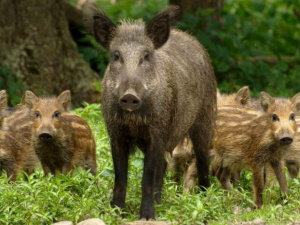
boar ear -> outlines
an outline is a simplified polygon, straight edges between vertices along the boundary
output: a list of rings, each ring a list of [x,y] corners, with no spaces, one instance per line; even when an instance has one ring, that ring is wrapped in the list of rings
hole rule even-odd
[[[71,94],[69,90],[65,90],[67,91],[63,91],[57,98],[57,99],[63,106],[66,111],[68,111],[70,107],[71,103]]]
[[[179,6],[174,5],[170,5],[168,6],[164,9],[159,12],[159,14],[168,14],[169,16],[169,21],[170,27],[172,27],[176,26],[177,23],[182,19],[183,15],[183,13]]]
[[[94,8],[93,11],[93,22],[92,20],[93,28],[92,26],[94,36],[98,43],[99,42],[104,48],[108,49],[111,41],[113,37],[115,31],[117,27],[116,26],[104,13],[99,11]]]
[[[7,97],[6,92],[5,90],[1,90],[0,93],[0,110],[7,108]]]
[[[250,94],[249,87],[247,86],[243,86],[245,87],[240,88],[237,93],[235,99],[236,101],[242,105],[245,105],[249,103],[250,101]]]
[[[39,100],[39,98],[32,92],[27,90],[25,93],[24,101],[26,106],[29,108],[33,108],[33,107]]]
[[[261,92],[260,95],[260,102],[262,107],[265,112],[267,111],[269,106],[273,104],[274,104],[275,100],[274,98],[269,95],[269,94],[265,92]]]
[[[292,104],[296,106],[297,111],[300,111],[300,92],[298,93],[294,96],[293,96],[291,100]]]
[[[148,36],[152,41],[154,45],[154,48],[157,49],[164,45],[167,40],[168,40],[170,32],[169,15],[164,13],[160,13],[152,19],[148,24],[146,27],[146,32]]]
[[[146,27],[146,33],[148,36],[152,41],[154,45],[155,49],[157,49],[164,45],[167,40],[168,40],[170,33],[170,28],[176,25],[177,22],[181,19],[183,15],[181,10],[180,7],[174,5],[170,5],[161,11],[150,21]]]

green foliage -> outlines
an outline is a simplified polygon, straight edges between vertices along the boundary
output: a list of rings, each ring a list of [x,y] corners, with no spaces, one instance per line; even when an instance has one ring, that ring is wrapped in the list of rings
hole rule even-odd
[[[119,224],[123,221],[133,221],[138,219],[139,210],[141,199],[141,185],[143,162],[143,154],[139,151],[130,157],[129,168],[129,180],[126,201],[126,208],[123,212],[125,216],[121,217],[118,210],[110,207],[112,196],[114,177],[112,160],[110,150],[109,140],[101,113],[99,104],[85,104],[85,108],[74,109],[75,113],[83,117],[90,125],[94,134],[97,146],[97,156],[98,172],[96,177],[81,169],[77,169],[73,175],[44,176],[40,168],[32,175],[20,174],[16,182],[10,184],[4,172],[0,176],[0,224],[51,224],[57,221],[70,220],[75,223],[91,217],[97,217],[103,220],[108,224]],[[211,185],[204,194],[195,187],[191,194],[183,194],[183,189],[181,185],[177,185],[169,172],[164,181],[162,204],[156,206],[157,220],[166,221],[173,221],[173,224],[233,224],[238,221],[249,221],[259,217],[269,224],[284,224],[300,220],[299,212],[300,206],[299,178],[289,180],[290,195],[285,199],[280,198],[278,186],[266,188],[264,192],[264,200],[265,204],[261,210],[253,210],[253,194],[251,188],[252,173],[247,172],[242,174],[240,185],[229,192],[221,189],[221,185],[215,178],[211,176]]]
[[[19,79],[15,79],[12,74],[11,70],[8,69],[4,67],[0,67],[0,90],[5,89],[7,93],[8,97],[9,105],[15,105],[19,103],[20,103],[20,98],[22,91],[24,91],[25,88],[21,81]]]
[[[212,59],[216,74],[219,88],[223,92],[232,92],[238,90],[241,86],[248,85],[255,96],[261,91],[266,91],[275,96],[291,96],[299,91],[300,81],[300,50],[299,46],[300,28],[300,21],[293,11],[300,8],[300,3],[296,0],[282,1],[284,0],[274,0],[260,1],[252,0],[248,1],[240,0],[224,0],[224,6],[220,12],[220,20],[212,19],[213,10],[202,10],[200,9],[195,12],[186,14],[182,22],[180,22],[178,27],[191,33],[201,42],[208,51]],[[166,6],[168,1],[161,1],[157,0],[147,1],[122,0],[112,5],[109,0],[104,0],[100,1],[96,1],[96,5],[105,11],[105,12],[116,24],[119,19],[131,18],[135,19],[142,18],[147,21],[160,10]],[[104,71],[109,59],[107,52],[98,46],[92,39],[92,37],[88,37],[89,41],[93,43],[93,47],[88,48],[83,46],[78,42],[78,48],[88,62],[92,64],[97,63],[93,67],[103,76]]]
[[[190,32],[198,38],[208,51],[212,59],[220,90],[226,92],[234,92],[242,86],[248,85],[255,95],[264,90],[273,95],[280,96],[291,96],[298,92],[300,84],[300,50],[299,45],[300,29],[300,21],[293,12],[294,9],[299,9],[299,1],[293,0],[289,1],[275,0],[261,1],[225,0],[223,8],[220,13],[221,21],[214,20],[211,16],[211,10],[199,10],[194,13],[187,14],[179,27]],[[277,60],[271,64],[271,59]]]
[[[100,8],[116,23],[121,19],[126,19],[130,18],[135,19],[143,18],[146,22],[150,19],[163,8],[167,5],[168,1],[166,0],[146,0],[142,1],[130,0],[125,0],[119,1],[118,0],[116,4],[112,4],[111,5],[110,0],[104,0],[100,1],[96,1],[96,5]]]

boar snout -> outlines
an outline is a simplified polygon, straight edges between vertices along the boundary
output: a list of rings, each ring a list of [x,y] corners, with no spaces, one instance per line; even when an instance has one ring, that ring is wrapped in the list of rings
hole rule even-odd
[[[53,136],[51,134],[44,132],[46,133],[42,133],[39,135],[39,139],[44,142],[48,142],[52,141]]]
[[[283,136],[280,140],[280,145],[289,145],[293,142],[293,138],[289,135],[287,135]]]
[[[129,91],[128,91],[119,99],[119,103],[123,110],[130,111],[130,112],[136,110],[140,107],[141,103],[141,99],[137,96],[136,92],[132,90]]]

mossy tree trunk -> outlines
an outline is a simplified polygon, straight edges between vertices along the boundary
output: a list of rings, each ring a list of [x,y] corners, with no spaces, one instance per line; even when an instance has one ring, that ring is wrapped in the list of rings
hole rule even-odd
[[[65,9],[66,3],[61,0],[0,0],[0,68],[6,68],[14,79],[21,81],[24,86],[39,95],[57,95],[65,89],[71,89],[73,103],[77,104],[84,101],[92,102],[95,98],[95,90],[92,83],[100,80],[99,76],[91,70],[89,66],[82,58],[77,51],[75,45],[69,32],[68,23],[65,14]],[[2,78],[7,74],[2,74]],[[11,87],[4,87],[8,89]]]

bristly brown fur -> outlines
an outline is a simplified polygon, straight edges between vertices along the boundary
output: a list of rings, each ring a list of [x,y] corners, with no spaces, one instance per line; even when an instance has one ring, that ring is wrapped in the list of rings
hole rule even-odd
[[[226,107],[219,108],[217,120],[217,131],[214,140],[213,150],[215,157],[215,167],[218,167],[217,176],[222,185],[225,189],[231,189],[230,176],[231,172],[246,167],[253,171],[253,182],[254,186],[255,202],[259,209],[262,205],[262,193],[264,185],[264,169],[266,164],[270,163],[275,173],[280,184],[282,192],[288,192],[287,185],[283,170],[283,162],[285,154],[289,146],[281,144],[282,139],[286,136],[293,139],[296,132],[296,122],[290,118],[292,113],[296,113],[299,109],[295,108],[295,104],[288,100],[275,100],[265,93],[261,93],[261,100],[262,104],[266,111],[264,112],[248,108]],[[277,116],[281,122],[277,122]]]
[[[32,132],[33,120],[28,111],[26,107],[17,107],[12,110],[6,109],[5,115],[2,119],[2,123],[0,133],[0,169],[6,170],[8,176],[11,177],[11,181],[16,180],[18,174],[21,170],[31,174],[40,164],[38,158],[34,152],[31,147],[31,136]]]
[[[32,138],[32,147],[36,153],[40,160],[45,174],[51,173],[54,174],[61,173],[66,174],[76,167],[82,167],[87,170],[90,169],[92,174],[95,175],[97,171],[96,158],[96,148],[94,138],[91,130],[87,123],[82,118],[67,111],[70,105],[71,99],[69,91],[64,91],[56,98],[38,98],[31,92],[27,91],[25,94],[25,101],[30,110],[30,114],[35,117],[33,125]],[[51,138],[47,140],[43,139],[44,135]]]

